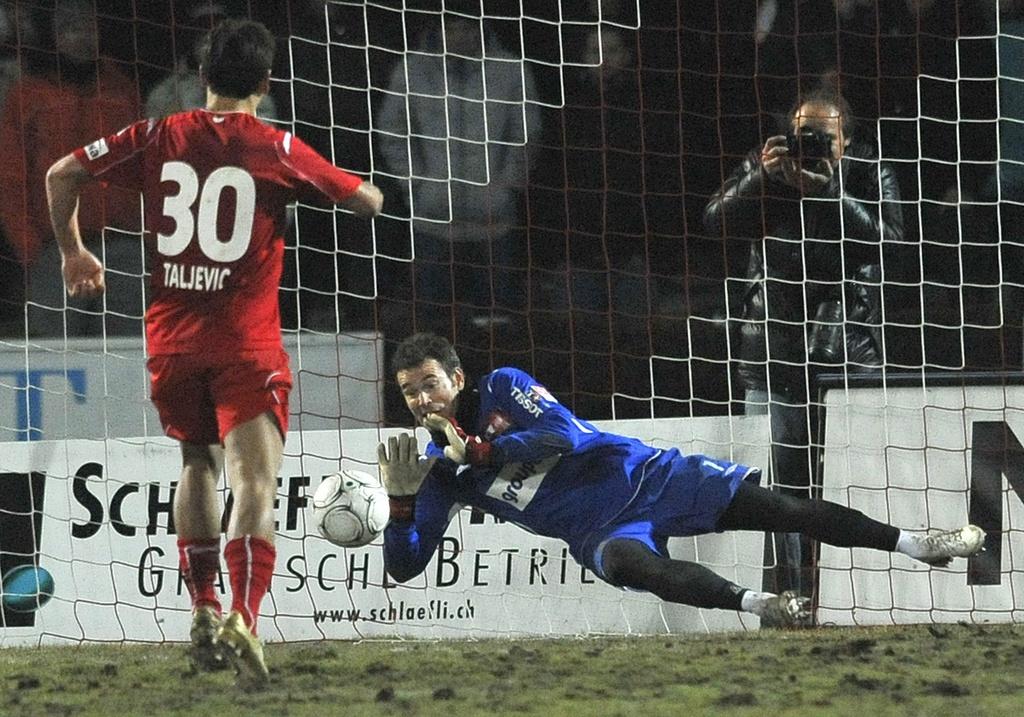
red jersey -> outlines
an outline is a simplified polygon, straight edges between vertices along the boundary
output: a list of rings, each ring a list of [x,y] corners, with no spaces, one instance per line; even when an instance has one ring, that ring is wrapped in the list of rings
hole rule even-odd
[[[151,272],[151,302],[146,314],[148,354],[231,354],[243,350],[281,347],[278,291],[282,270],[287,206],[295,200],[336,203],[352,195],[363,180],[335,167],[294,135],[272,127],[245,113],[216,113],[196,109],[159,120],[143,120],[76,150],[74,154],[93,176],[111,185],[142,191]]]

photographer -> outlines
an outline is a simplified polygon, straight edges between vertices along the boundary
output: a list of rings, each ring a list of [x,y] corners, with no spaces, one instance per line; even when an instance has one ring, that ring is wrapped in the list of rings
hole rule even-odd
[[[811,439],[816,420],[809,396],[814,374],[842,366],[851,371],[871,370],[882,363],[880,316],[881,242],[901,242],[904,231],[898,184],[892,168],[879,160],[873,146],[857,136],[847,102],[836,91],[818,90],[799,99],[788,116],[787,134],[769,137],[762,148],[751,151],[712,197],[704,212],[705,227],[714,236],[751,242],[742,311],[739,377],[744,384],[747,414],[769,413],[772,445],[772,473],[776,485],[792,495],[811,496]],[[784,549],[779,557],[781,587],[800,589],[801,548],[794,535],[779,536]]]

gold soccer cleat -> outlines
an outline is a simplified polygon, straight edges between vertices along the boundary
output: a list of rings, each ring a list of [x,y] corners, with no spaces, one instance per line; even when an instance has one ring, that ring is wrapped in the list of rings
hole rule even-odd
[[[202,606],[194,609],[190,633],[191,645],[189,649],[189,659],[197,671],[213,671],[225,669],[227,665],[216,644],[216,633],[222,622],[220,614],[212,606]]]
[[[223,655],[235,668],[238,686],[247,691],[261,690],[267,687],[269,680],[269,673],[264,660],[262,644],[246,625],[240,612],[232,611],[217,631],[216,641]]]

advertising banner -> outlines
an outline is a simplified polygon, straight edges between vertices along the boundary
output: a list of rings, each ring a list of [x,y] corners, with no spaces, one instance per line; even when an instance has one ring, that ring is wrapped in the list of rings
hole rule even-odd
[[[968,560],[954,560],[948,568],[932,568],[899,554],[824,546],[820,549],[818,622],[848,625],[970,621],[1016,622],[1024,619],[1024,576],[1014,558],[1024,554],[1024,452],[1024,385],[962,385],[945,386],[836,388],[825,393],[823,497],[855,508],[909,531],[931,531],[957,528],[969,522],[981,526],[988,534],[985,552]]]
[[[437,554],[423,574],[403,585],[393,585],[385,575],[381,542],[359,549],[340,549],[320,537],[312,524],[311,497],[322,478],[345,467],[376,473],[376,445],[390,431],[352,430],[291,432],[280,474],[277,507],[277,566],[270,594],[264,602],[259,634],[270,641],[394,636],[448,638],[609,633],[657,633],[734,629],[756,626],[756,618],[666,604],[651,595],[619,590],[602,583],[570,557],[564,545],[467,509],[456,514]],[[53,578],[53,598],[36,611],[5,610],[0,645],[96,641],[179,641],[187,638],[190,615],[187,594],[179,578],[172,504],[181,461],[176,443],[164,438],[14,442],[0,445],[0,494],[20,497],[0,502],[0,514],[6,519],[0,553],[9,565],[36,564]],[[747,419],[705,418],[604,423],[605,428],[641,438],[659,447],[675,447],[756,465],[764,465],[766,425],[760,416]],[[760,586],[763,537],[755,533],[732,533],[671,541],[674,557],[696,560],[742,585]],[[13,534],[24,538],[10,555]],[[228,582],[224,573],[219,589],[223,594]]]

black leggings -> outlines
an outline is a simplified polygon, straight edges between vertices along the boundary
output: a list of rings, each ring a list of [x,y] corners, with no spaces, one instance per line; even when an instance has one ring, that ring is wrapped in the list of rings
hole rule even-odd
[[[894,551],[899,535],[899,529],[869,518],[859,511],[832,502],[804,499],[770,490],[744,481],[739,487],[731,503],[719,518],[717,530],[751,530],[771,532],[798,532],[824,543],[840,547],[864,547],[887,551]]]
[[[869,518],[859,511],[826,501],[808,500],[778,493],[744,481],[716,525],[719,530],[751,530],[771,532],[801,532],[821,542],[841,547],[865,547],[888,551],[894,550],[899,534],[899,529]],[[660,556],[639,541],[628,539],[614,539],[607,544],[602,555],[604,572],[612,584],[648,591],[666,600],[698,607],[739,610],[741,598],[745,590],[699,564]]]

